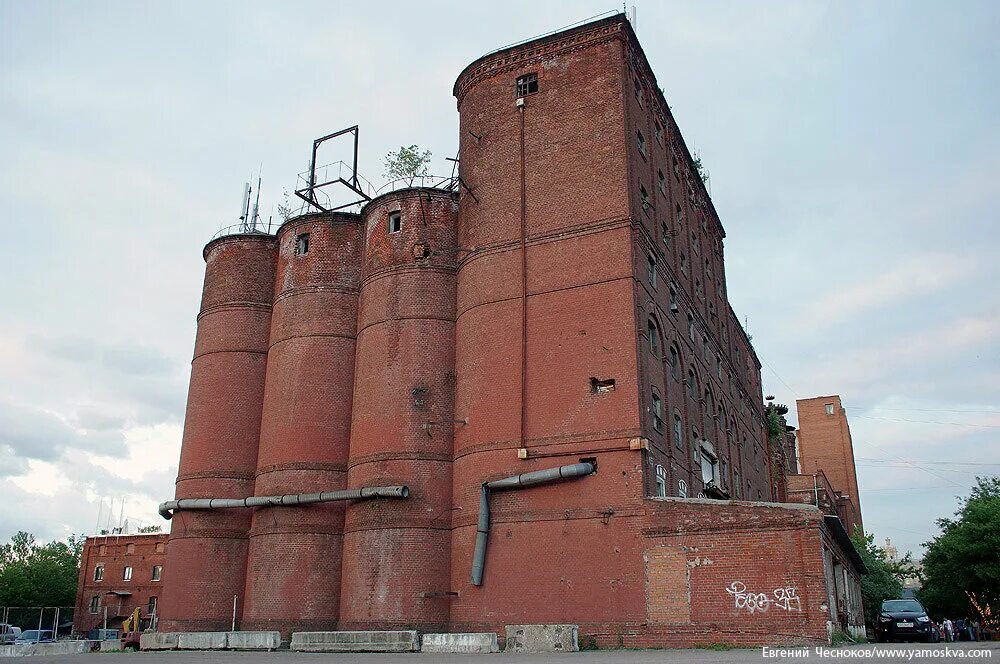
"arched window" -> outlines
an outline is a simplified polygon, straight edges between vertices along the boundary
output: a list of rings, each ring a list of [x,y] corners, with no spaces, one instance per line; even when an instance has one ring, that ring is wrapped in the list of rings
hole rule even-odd
[[[662,465],[656,465],[655,471],[656,473],[656,497],[666,497],[666,471]]]
[[[656,323],[653,318],[648,318],[648,340],[650,352],[655,356],[659,357],[659,331]]]
[[[693,368],[689,368],[688,375],[688,394],[692,400],[697,400],[697,389],[696,376]]]
[[[688,489],[687,482],[683,479],[678,481],[678,496],[682,498],[686,498],[688,494]]]
[[[680,380],[680,361],[679,354],[675,346],[671,344],[670,351],[670,375],[675,380]]]
[[[652,398],[651,409],[653,420],[653,426],[656,431],[662,431],[662,417],[663,413],[662,400],[654,388],[651,397]]]
[[[678,449],[682,449],[683,445],[683,426],[681,416],[676,410],[673,416],[673,435],[675,443]]]

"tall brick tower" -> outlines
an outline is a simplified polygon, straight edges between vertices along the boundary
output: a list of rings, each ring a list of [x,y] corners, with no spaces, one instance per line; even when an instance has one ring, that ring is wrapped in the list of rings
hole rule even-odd
[[[830,395],[798,400],[796,404],[798,416],[798,454],[801,474],[811,474],[822,470],[834,490],[838,493],[848,519],[845,525],[850,533],[856,526],[863,527],[852,438],[846,414],[839,395]]]

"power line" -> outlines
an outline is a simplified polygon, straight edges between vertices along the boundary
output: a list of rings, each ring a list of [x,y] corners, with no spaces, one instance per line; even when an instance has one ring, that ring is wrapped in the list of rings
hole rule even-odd
[[[900,418],[887,418],[872,416],[854,415],[851,417],[858,418],[897,422],[918,423],[964,427],[979,428],[1000,428],[1000,425],[984,424],[975,424],[952,422],[931,421]]]
[[[1000,409],[987,409],[983,410],[969,409],[937,409],[915,408],[887,408],[879,406],[847,406],[845,405],[843,409],[885,411],[901,411],[924,412],[938,412],[969,413],[1000,414]]]

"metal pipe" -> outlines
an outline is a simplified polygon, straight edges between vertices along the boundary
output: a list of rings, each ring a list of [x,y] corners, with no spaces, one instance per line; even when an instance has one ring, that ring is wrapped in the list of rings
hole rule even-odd
[[[408,498],[409,490],[406,485],[396,485],[394,486],[368,487],[327,492],[282,495],[278,496],[255,496],[244,498],[187,498],[163,502],[159,506],[159,514],[165,519],[172,519],[172,511],[185,510],[204,510],[280,506],[294,506],[348,500],[361,500],[377,498]]]
[[[483,483],[480,494],[480,505],[478,518],[476,539],[472,565],[471,581],[474,586],[481,586],[490,524],[488,499],[490,490],[509,490],[526,488],[581,477],[594,473],[596,469],[595,465],[590,463],[576,463],[553,468],[525,473],[494,481]]]

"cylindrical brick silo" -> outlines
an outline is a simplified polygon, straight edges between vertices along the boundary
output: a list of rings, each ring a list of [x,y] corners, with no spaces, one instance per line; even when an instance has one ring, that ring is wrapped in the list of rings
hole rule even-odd
[[[349,484],[353,487],[388,484],[407,484],[411,494],[407,501],[378,500],[353,503],[346,511],[340,629],[446,629],[449,619],[452,449],[454,430],[454,333],[457,200],[452,191],[414,187],[386,194],[371,201],[363,210],[366,242],[363,279],[360,297],[349,470]]]
[[[221,237],[205,246],[206,271],[192,367],[176,491],[176,498],[215,497],[241,498],[253,495],[274,284],[276,242],[272,235],[242,234]],[[178,511],[173,518],[164,575],[159,628],[163,631],[229,630],[232,624],[234,596],[238,614],[242,609],[250,514],[244,510]]]
[[[256,495],[276,495],[338,490],[345,487],[351,420],[358,294],[362,244],[360,217],[354,213],[307,214],[288,221],[276,232],[279,245],[273,313],[256,480]],[[339,609],[344,503],[327,503],[307,506],[259,508],[254,512],[250,536],[243,629],[280,630],[286,637],[293,630],[335,630]]]

